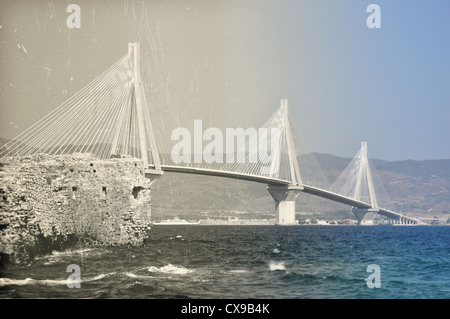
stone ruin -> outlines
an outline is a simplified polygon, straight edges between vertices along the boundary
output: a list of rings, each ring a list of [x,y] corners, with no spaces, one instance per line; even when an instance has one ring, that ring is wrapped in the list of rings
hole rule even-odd
[[[151,224],[151,203],[150,179],[146,178],[142,161],[135,158],[119,156],[105,160],[98,159],[89,154],[56,155],[41,155],[0,159],[0,264],[30,262],[36,255],[67,247],[72,244],[82,242],[88,245],[142,245]]]

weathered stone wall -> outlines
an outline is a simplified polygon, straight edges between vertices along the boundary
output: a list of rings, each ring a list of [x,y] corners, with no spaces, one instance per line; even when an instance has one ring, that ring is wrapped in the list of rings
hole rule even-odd
[[[151,215],[150,194],[150,180],[144,176],[144,169],[142,161],[132,158],[113,158],[106,160],[99,160],[88,154],[74,154],[57,156],[41,155],[17,158],[2,158],[0,165],[0,257],[15,262],[31,260],[34,254],[44,250],[55,244],[64,245],[69,241],[81,241],[97,245],[141,244],[149,228]]]

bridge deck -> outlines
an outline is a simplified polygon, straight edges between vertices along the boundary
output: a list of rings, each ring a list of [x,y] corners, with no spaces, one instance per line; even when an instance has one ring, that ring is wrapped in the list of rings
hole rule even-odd
[[[188,173],[192,174],[213,176],[230,178],[261,183],[265,184],[276,185],[288,185],[292,182],[285,180],[255,175],[242,173],[211,169],[198,168],[194,167],[186,167],[166,165],[161,165],[161,169],[164,171],[182,173]],[[154,168],[153,164],[148,167]]]
[[[279,179],[262,176],[220,170],[191,167],[187,167],[166,165],[161,165],[161,170],[169,172],[183,173],[212,176],[223,177],[242,180],[261,183],[269,185],[291,186],[291,182],[286,180]],[[368,203],[360,201],[316,187],[303,184],[303,188],[302,191],[306,193],[324,198],[350,206],[363,209],[372,209],[371,205]],[[416,219],[382,208],[377,208],[379,214],[392,218],[402,218],[416,221]],[[149,165],[149,168],[154,169],[154,165]]]
[[[314,195],[331,200],[344,204],[355,207],[365,209],[367,209],[371,208],[371,205],[367,203],[360,201],[335,193],[322,189],[304,184],[303,187],[303,191],[306,193]]]

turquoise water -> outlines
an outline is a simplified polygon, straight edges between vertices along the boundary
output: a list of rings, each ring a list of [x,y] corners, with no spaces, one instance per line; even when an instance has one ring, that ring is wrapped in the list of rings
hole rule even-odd
[[[9,267],[2,270],[0,281],[0,298],[214,298],[260,298],[279,299],[302,298],[327,299],[341,298],[348,299],[374,298],[395,299],[433,299],[450,297],[450,227],[414,226],[291,226],[287,227],[265,226],[155,226],[149,233],[149,238],[143,247],[84,247],[80,245],[67,250],[39,257],[29,265]],[[81,287],[70,289],[67,285],[67,278],[71,273],[65,271],[70,264],[80,265]],[[365,280],[372,274],[366,270],[370,264],[378,264],[380,271],[380,288],[369,288]]]

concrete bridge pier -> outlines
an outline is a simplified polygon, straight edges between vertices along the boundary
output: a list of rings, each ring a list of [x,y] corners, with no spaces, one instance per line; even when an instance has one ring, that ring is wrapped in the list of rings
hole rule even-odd
[[[373,218],[376,213],[380,210],[369,208],[361,208],[353,207],[352,211],[358,221],[358,225],[373,225]]]
[[[152,184],[161,177],[164,173],[162,170],[157,170],[152,168],[148,168],[144,170],[144,175],[145,177],[150,179]]]
[[[275,202],[276,215],[275,222],[276,225],[296,225],[295,214],[295,201],[297,197],[302,190],[302,187],[294,186],[280,186],[270,185],[266,187],[273,198]]]

